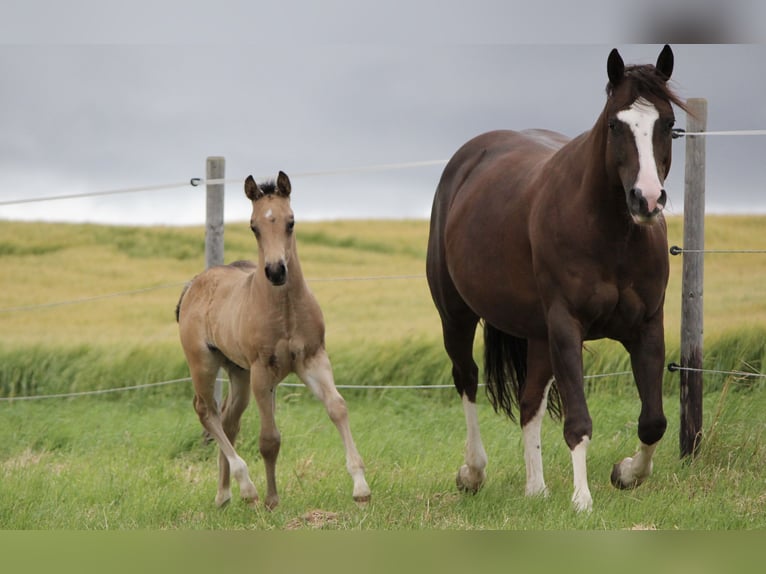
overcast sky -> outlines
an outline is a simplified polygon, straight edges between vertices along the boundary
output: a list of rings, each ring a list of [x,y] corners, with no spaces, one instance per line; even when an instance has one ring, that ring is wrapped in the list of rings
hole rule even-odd
[[[590,128],[604,105],[607,55],[616,46],[627,63],[654,63],[662,44],[624,44],[635,39],[628,32],[593,43],[552,42],[549,34],[508,44],[498,20],[504,16],[517,30],[524,27],[511,2],[477,2],[494,6],[480,39],[469,26],[465,35],[445,38],[434,19],[423,37],[415,37],[426,18],[404,12],[386,16],[366,13],[365,28],[347,26],[349,15],[340,2],[294,3],[306,6],[300,26],[267,10],[267,19],[227,17],[224,23],[207,13],[184,13],[185,3],[171,2],[186,16],[167,29],[156,23],[143,38],[119,33],[137,21],[168,12],[141,8],[109,17],[113,31],[99,26],[83,33],[61,24],[73,16],[51,3],[43,23],[32,28],[35,2],[11,3],[20,16],[21,28],[4,19],[0,49],[0,202],[15,199],[178,183],[204,176],[206,156],[225,156],[227,179],[267,178],[284,169],[293,180],[293,206],[299,219],[350,217],[427,217],[442,166],[317,175],[307,174],[374,165],[446,160],[468,139],[488,129],[548,128],[573,136]],[[766,45],[673,45],[675,64],[672,85],[682,97],[706,97],[709,102],[708,130],[766,129]],[[205,215],[204,188],[184,188],[84,199],[0,206],[0,219],[17,219],[176,224],[202,223]],[[766,137],[712,138],[707,139],[707,203],[710,212],[766,212],[765,169]],[[682,213],[684,142],[675,140],[674,165],[667,186],[671,213]],[[240,183],[226,185],[226,219],[245,220],[250,214]],[[431,2],[432,8],[457,6],[459,2]],[[341,27],[352,29],[345,37],[330,36]],[[453,9],[450,27],[464,14]],[[218,30],[213,42],[204,41],[209,30]],[[677,111],[677,126],[685,126],[684,113]]]

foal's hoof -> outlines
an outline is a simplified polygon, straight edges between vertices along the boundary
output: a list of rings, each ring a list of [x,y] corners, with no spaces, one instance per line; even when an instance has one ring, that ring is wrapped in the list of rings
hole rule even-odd
[[[463,465],[458,471],[456,479],[456,484],[459,491],[472,494],[476,494],[481,489],[486,477],[484,470],[478,470],[470,468],[468,465]]]
[[[277,494],[272,496],[267,496],[264,504],[266,509],[270,511],[274,510],[279,504],[279,498]]]
[[[360,505],[364,505],[370,502],[371,498],[371,494],[367,493],[369,494],[363,495],[361,495],[353,496],[353,500],[358,504]]]
[[[229,490],[228,492],[218,493],[215,499],[215,503],[218,508],[222,508],[226,506],[230,502],[231,498],[231,493]]]
[[[617,488],[623,490],[633,489],[641,485],[648,476],[648,474],[644,476],[638,476],[628,470],[632,462],[632,458],[629,457],[614,465],[610,478],[612,485]]]

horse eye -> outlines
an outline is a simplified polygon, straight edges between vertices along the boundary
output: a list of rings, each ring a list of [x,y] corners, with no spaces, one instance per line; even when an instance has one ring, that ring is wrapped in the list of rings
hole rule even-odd
[[[294,220],[289,220],[286,227],[288,233],[292,232],[294,228],[295,224]]]
[[[614,130],[616,126],[616,123],[614,119],[610,119],[608,122],[608,127],[610,130]]]
[[[254,224],[251,224],[250,227],[256,238],[260,235],[258,227]]]

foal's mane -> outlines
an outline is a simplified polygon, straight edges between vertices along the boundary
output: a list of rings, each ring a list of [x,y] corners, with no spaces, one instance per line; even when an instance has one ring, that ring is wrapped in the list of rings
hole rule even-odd
[[[629,85],[631,102],[641,96],[651,95],[665,100],[674,104],[687,113],[690,113],[685,103],[667,84],[667,79],[662,76],[653,65],[633,65],[626,67],[624,73],[625,77],[623,81]],[[606,90],[607,96],[613,96],[614,88],[611,83],[607,83]]]
[[[270,179],[265,181],[258,184],[259,188],[260,188],[264,195],[270,195],[275,193],[277,189],[276,180],[274,179]]]

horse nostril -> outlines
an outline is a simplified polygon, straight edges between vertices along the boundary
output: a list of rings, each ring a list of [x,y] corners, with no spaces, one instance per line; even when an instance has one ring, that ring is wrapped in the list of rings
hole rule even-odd
[[[283,285],[286,280],[286,265],[281,261],[275,264],[269,264],[265,266],[265,274],[268,280],[274,285]]]

